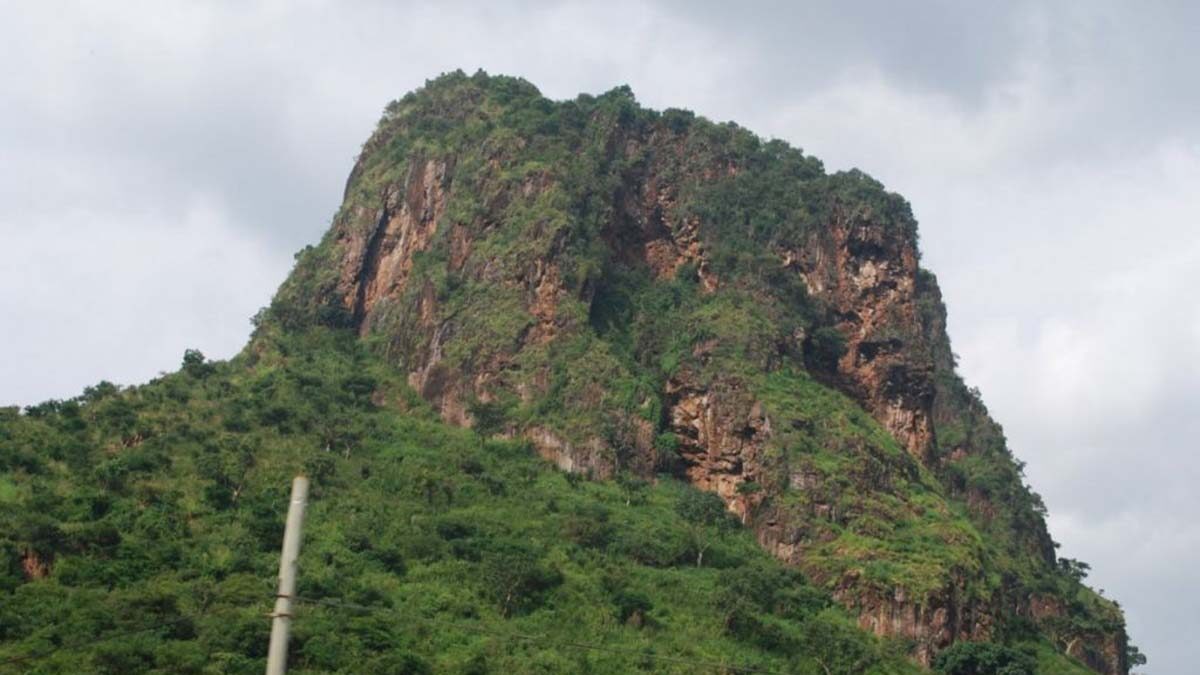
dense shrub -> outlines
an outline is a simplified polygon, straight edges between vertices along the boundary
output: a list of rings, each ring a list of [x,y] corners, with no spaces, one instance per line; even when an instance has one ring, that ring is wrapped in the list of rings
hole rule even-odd
[[[958,642],[937,655],[932,665],[936,671],[945,675],[1035,675],[1038,667],[1035,656],[1013,648],[998,644],[986,642]]]

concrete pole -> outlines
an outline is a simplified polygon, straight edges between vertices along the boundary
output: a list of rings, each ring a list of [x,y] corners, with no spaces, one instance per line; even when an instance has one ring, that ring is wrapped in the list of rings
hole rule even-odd
[[[293,482],[283,541],[279,575],[279,583],[271,630],[266,675],[285,675],[290,625],[292,615],[292,602],[295,590],[297,563],[301,540],[301,530],[304,518],[308,491],[308,478],[298,475]]]

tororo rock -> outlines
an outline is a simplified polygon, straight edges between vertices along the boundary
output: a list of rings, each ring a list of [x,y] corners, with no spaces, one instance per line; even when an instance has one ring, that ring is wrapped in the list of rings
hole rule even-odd
[[[769,551],[826,586],[875,634],[912,640],[914,657],[924,663],[955,640],[987,640],[1006,616],[1046,622],[1069,613],[1065,604],[1047,601],[1006,572],[989,581],[990,554],[982,543],[929,586],[877,588],[860,565],[830,566],[826,547],[839,530],[867,522],[850,496],[863,491],[884,495],[897,512],[919,519],[946,499],[960,499],[987,538],[995,531],[1029,549],[1030,569],[1053,569],[1054,549],[1039,515],[1014,534],[994,516],[1002,495],[960,479],[963,459],[1005,451],[1000,430],[954,374],[940,295],[932,276],[920,269],[915,224],[902,201],[860,174],[825,175],[818,162],[739,130],[678,114],[648,113],[620,91],[597,103],[552,103],[528,93],[535,111],[574,104],[578,118],[569,130],[491,133],[488,126],[506,114],[485,83],[463,77],[417,99],[398,102],[365,146],[347,184],[346,199],[325,242],[302,259],[281,296],[333,309],[405,371],[410,385],[452,425],[476,425],[480,411],[553,410],[554,414],[505,416],[495,433],[523,437],[560,468],[604,478],[626,470],[650,477],[666,469],[719,496]],[[645,385],[647,371],[620,365],[597,325],[620,273],[649,288],[692,274],[699,304],[709,297],[753,319],[759,311],[772,320],[699,331],[693,342],[650,357],[671,360],[660,379]],[[768,375],[806,370],[862,407],[903,451],[898,457],[875,442],[834,434],[823,421],[805,418],[772,401]],[[1101,673],[1124,674],[1124,633],[1115,630],[1067,638],[1061,647]],[[795,211],[807,214],[802,227],[781,212],[778,228],[755,212],[735,228],[722,220],[722,199],[766,200],[782,188],[795,190]],[[831,481],[825,467],[788,454],[794,438],[825,439],[826,450],[863,458],[843,482]],[[831,369],[812,365],[813,331],[835,329],[844,343]],[[737,227],[756,232],[740,256],[756,256],[752,265],[731,264],[729,237],[742,237]],[[436,115],[445,129],[437,142],[422,141],[426,116]],[[928,485],[929,504],[913,497],[904,485]],[[773,162],[785,177],[771,183],[762,164]],[[614,377],[626,383],[618,404]],[[804,313],[789,314],[793,296]]]

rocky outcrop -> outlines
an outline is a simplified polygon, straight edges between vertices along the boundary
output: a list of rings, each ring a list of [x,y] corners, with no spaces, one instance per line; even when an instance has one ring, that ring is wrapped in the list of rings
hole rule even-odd
[[[27,580],[36,580],[44,578],[50,573],[51,567],[51,560],[42,556],[36,551],[31,548],[26,548],[22,553],[20,557],[20,563],[22,572]]]
[[[913,654],[923,665],[929,665],[937,652],[958,640],[986,641],[992,636],[994,607],[979,607],[969,602],[964,603],[959,598],[965,594],[960,583],[952,583],[944,591],[919,599],[909,597],[903,589],[896,589],[890,594],[870,594],[865,596],[855,592],[854,585],[848,585],[845,590],[835,593],[835,597],[846,604],[857,609],[859,627],[880,636],[901,638],[913,641],[916,645]]]
[[[1129,667],[1126,655],[1127,640],[1122,632],[1110,632],[1089,640],[1082,640],[1067,648],[1065,653],[1078,659],[1094,670],[1105,675],[1122,675],[1128,671]]]
[[[524,431],[523,436],[530,441],[542,457],[552,462],[564,471],[589,475],[595,478],[611,478],[614,466],[602,442],[598,439],[591,439],[581,444],[576,444],[564,439],[556,432],[541,426],[534,426]]]
[[[992,525],[1019,529],[1002,535],[1049,570],[1055,565],[1052,541],[1035,509],[1014,520],[1004,509],[1025,490],[1018,475],[1002,490],[966,483],[954,463],[1003,451],[1003,434],[954,373],[943,308],[932,276],[920,270],[914,221],[881,186],[857,174],[830,177],[796,151],[773,146],[740,163],[734,146],[761,147],[737,128],[712,124],[693,134],[689,116],[667,115],[630,123],[626,102],[615,100],[571,121],[570,142],[530,130],[453,142],[394,144],[391,139],[412,133],[399,109],[368,142],[347,186],[346,201],[328,246],[311,259],[332,269],[334,280],[319,293],[362,335],[377,341],[418,393],[449,423],[474,427],[486,411],[490,431],[527,438],[541,455],[565,470],[604,478],[626,469],[651,476],[663,467],[664,446],[680,476],[718,495],[777,557],[802,568],[856,612],[865,631],[911,640],[922,663],[955,640],[988,638],[1003,615],[1051,617],[1049,606],[1017,587],[982,594],[985,562],[974,552],[970,574],[955,567],[920,591],[872,586],[853,569],[832,574],[810,562],[811,552],[854,521],[854,491],[883,494],[888,505],[918,519],[925,507],[907,502],[897,484],[925,482],[937,473],[985,534]],[[762,305],[737,316],[748,324],[697,329],[651,386],[645,376],[662,354],[638,355],[635,369],[615,358],[594,324],[598,287],[632,277],[663,286],[679,282],[684,274],[699,298],[719,299],[736,312],[746,303]],[[806,442],[828,442],[827,455],[862,459],[835,480],[802,461],[784,462],[787,431],[815,426],[813,419],[774,419],[759,374],[804,368],[817,333],[832,329],[845,345],[828,366],[808,368],[816,379],[852,398],[907,451],[886,453],[865,440],[807,433]],[[1123,673],[1123,635],[1115,633],[1063,647],[1102,672]],[[421,129],[472,119],[477,134],[499,120],[475,90],[464,107],[439,97],[435,104],[452,112]],[[754,211],[755,201],[789,189],[802,196],[765,213]],[[782,171],[742,180],[772,161],[787,165]],[[799,496],[791,512],[774,499],[786,492]],[[301,269],[314,286],[331,270]],[[944,449],[939,446],[938,428],[957,430]],[[690,316],[679,324],[691,329],[712,317]],[[501,414],[519,405],[527,411],[519,420]],[[749,336],[752,346],[729,344]]]
[[[706,386],[700,386],[685,375],[667,382],[667,393],[669,426],[678,440],[678,452],[684,463],[686,477],[700,488],[717,493],[745,524],[762,499],[762,493],[749,489],[763,479],[762,453],[771,433],[771,425],[761,405],[734,379],[723,379]]]
[[[372,310],[381,298],[403,289],[412,266],[415,253],[428,249],[444,210],[447,185],[447,166],[445,161],[429,161],[411,163],[405,182],[389,187],[383,196],[383,203],[373,218],[375,225],[370,229],[350,228],[343,230],[342,246],[343,258],[340,270],[340,289],[344,295],[344,303],[362,333],[370,331]],[[357,217],[362,218],[367,215],[360,210]]]
[[[931,416],[934,397],[932,360],[913,344],[920,333],[915,291],[918,271],[918,257],[914,240],[900,228],[890,228],[871,220],[870,215],[839,208],[828,226],[813,233],[804,247],[783,251],[784,266],[800,275],[812,296],[821,300],[831,313],[835,325],[846,339],[846,350],[839,362],[836,384],[846,390],[880,421],[912,455],[926,461],[935,441]]]

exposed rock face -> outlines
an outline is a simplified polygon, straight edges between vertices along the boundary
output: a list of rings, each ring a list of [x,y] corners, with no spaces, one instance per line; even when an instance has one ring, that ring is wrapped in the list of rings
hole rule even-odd
[[[1118,675],[1128,672],[1129,666],[1126,655],[1126,649],[1127,641],[1122,633],[1108,633],[1097,640],[1079,640],[1065,650],[1067,654],[1079,659],[1095,671],[1109,675]]]
[[[51,566],[50,561],[45,559],[31,548],[25,550],[21,556],[21,568],[24,575],[27,580],[36,580],[44,578],[49,574]]]
[[[761,481],[763,468],[761,454],[771,433],[770,422],[760,404],[734,382],[720,380],[707,387],[701,388],[677,378],[667,383],[669,425],[679,440],[679,453],[686,465],[685,473],[691,482],[703,489],[715,492],[725,500],[730,509],[745,522],[761,501],[761,494],[744,492],[743,486]]]
[[[541,427],[533,427],[526,431],[525,435],[533,444],[541,456],[553,462],[562,470],[579,473],[589,473],[600,478],[611,477],[612,467],[603,457],[603,448],[597,438],[583,445],[576,445],[563,439],[552,430]]]
[[[392,186],[383,196],[383,204],[374,217],[375,226],[365,231],[359,229],[346,231],[347,236],[341,241],[345,255],[341,271],[341,286],[346,292],[345,303],[363,333],[369,332],[373,308],[381,298],[403,289],[413,262],[414,254],[427,249],[444,211],[447,174],[445,161],[429,161],[411,164],[405,183]],[[360,212],[359,217],[368,216]]]
[[[916,641],[915,657],[922,663],[928,665],[937,651],[958,640],[986,640],[991,637],[993,608],[982,608],[959,601],[959,596],[965,594],[957,584],[949,587],[946,592],[915,602],[899,589],[889,597],[867,598],[865,602],[851,591],[838,599],[859,610],[859,626],[878,635],[899,637]]]
[[[1024,489],[1015,470],[1006,489],[968,484],[957,467],[970,458],[999,456],[1010,465],[999,428],[955,376],[937,284],[920,267],[911,214],[881,213],[877,203],[852,196],[865,188],[876,199],[882,188],[855,177],[805,193],[795,209],[820,215],[805,225],[772,220],[766,237],[730,247],[752,219],[742,211],[723,215],[720,207],[747,194],[755,201],[764,187],[744,180],[750,171],[725,151],[701,145],[679,121],[629,125],[597,113],[586,123],[595,159],[569,170],[524,158],[534,140],[501,136],[477,142],[479,157],[466,150],[408,153],[400,165],[380,159],[407,129],[384,125],[368,143],[349,180],[346,204],[318,261],[336,270],[334,281],[315,290],[316,301],[335,306],[361,335],[379,339],[414,389],[450,424],[472,426],[486,413],[503,419],[498,433],[527,438],[539,453],[563,469],[607,478],[623,468],[651,476],[663,466],[655,436],[666,433],[676,446],[674,464],[689,482],[718,494],[774,555],[801,568],[858,614],[861,628],[914,641],[914,656],[924,663],[955,640],[986,640],[1004,615],[1026,616],[1043,623],[1067,611],[1014,585],[985,591],[988,561],[980,550],[967,550],[969,569],[947,568],[934,586],[880,588],[864,576],[865,563],[832,569],[817,562],[839,531],[872,523],[870,510],[886,508],[919,521],[928,511],[900,489],[936,472],[986,532],[993,526],[1049,570],[1055,565],[1053,544],[1039,515],[1014,525],[999,516],[1005,502]],[[653,392],[644,387],[645,360],[632,372],[595,338],[600,287],[620,285],[612,270],[667,285],[690,273],[701,297],[721,297],[729,308],[783,319],[697,331]],[[762,374],[803,369],[804,344],[816,328],[837,329],[846,350],[820,379],[856,401],[906,452],[889,453],[865,433],[850,438],[816,420],[769,402]],[[1119,630],[1062,647],[1103,673],[1124,673],[1124,636]],[[852,457],[836,480],[795,449],[816,439],[830,458]],[[827,179],[803,164],[788,168],[796,189]],[[805,299],[771,288],[777,278],[808,291]],[[321,270],[302,262],[296,278],[323,280]],[[538,411],[518,422],[499,413],[517,407]],[[750,266],[729,264],[748,249],[758,256]],[[877,504],[854,499],[861,492],[883,495]],[[605,189],[580,188],[580,172]],[[956,429],[942,448],[938,429]],[[705,194],[716,194],[707,209],[696,207]],[[587,154],[572,145],[560,157]],[[699,323],[712,319],[701,312],[688,320]]]
[[[915,243],[910,237],[846,210],[839,210],[827,228],[814,232],[803,248],[784,252],[785,265],[800,275],[813,296],[821,299],[832,312],[838,328],[846,338],[846,352],[838,364],[840,383],[916,457],[925,461],[935,442],[931,414],[934,395],[931,360],[912,347],[919,323],[915,293],[918,265]]]

